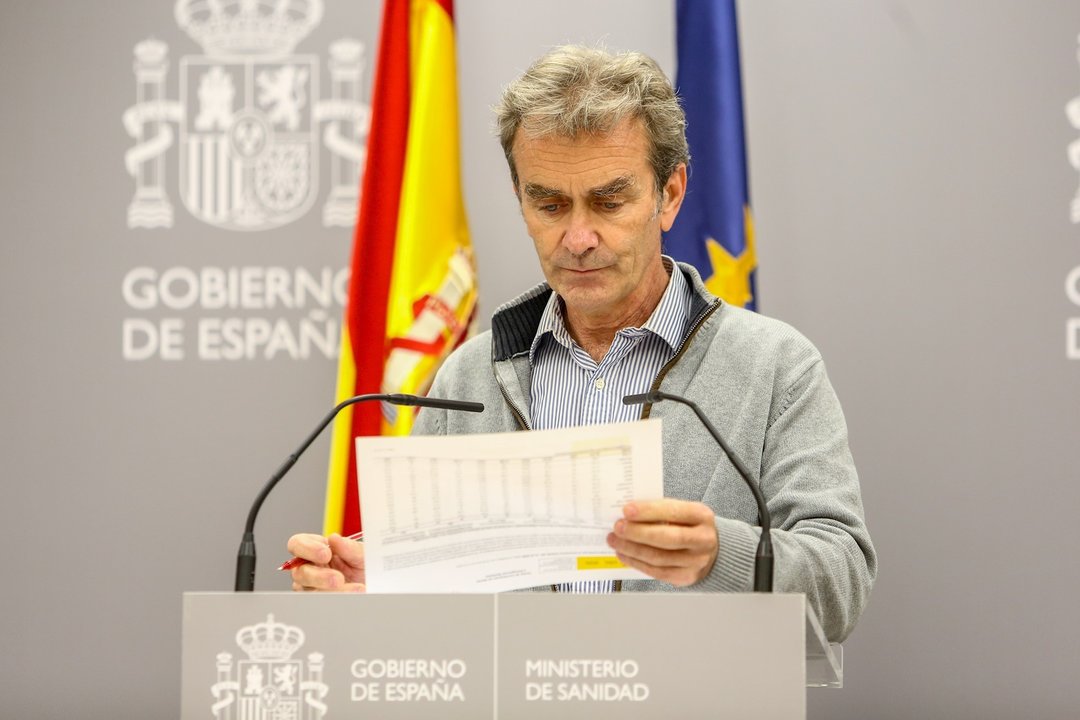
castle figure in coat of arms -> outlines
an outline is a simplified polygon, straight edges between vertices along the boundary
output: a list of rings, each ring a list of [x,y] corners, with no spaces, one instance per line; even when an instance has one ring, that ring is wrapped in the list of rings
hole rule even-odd
[[[319,183],[320,125],[323,143],[330,153],[331,190],[323,209],[324,226],[351,226],[356,215],[370,109],[359,101],[364,58],[362,43],[347,38],[330,45],[330,98],[319,102],[319,57],[295,54],[296,45],[322,21],[323,0],[179,0],[174,7],[177,23],[205,52],[180,58],[179,101],[166,98],[165,85],[169,69],[168,46],[159,40],[147,40],[135,46],[136,104],[124,113],[124,126],[137,144],[126,153],[125,164],[137,187],[128,211],[128,227],[172,227],[174,210],[165,185],[167,152],[176,139],[172,124],[179,127],[179,196],[187,211],[204,222],[227,230],[262,230],[282,226],[304,215],[315,202]]]

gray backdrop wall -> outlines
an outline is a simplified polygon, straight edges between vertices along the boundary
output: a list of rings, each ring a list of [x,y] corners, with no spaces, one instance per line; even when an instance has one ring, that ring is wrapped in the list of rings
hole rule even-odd
[[[846,690],[809,692],[811,718],[1066,718],[1078,713],[1080,563],[1075,561],[1080,374],[1080,217],[1071,213],[1079,176],[1080,108],[1065,110],[1080,93],[1080,4],[1067,0],[759,0],[740,4],[752,195],[758,226],[760,309],[797,326],[820,346],[844,405],[882,571],[870,606],[846,648]],[[171,2],[7,1],[0,10],[0,209],[0,389],[5,589],[0,595],[0,717],[148,718],[178,712],[180,593],[231,588],[232,560],[251,495],[332,403],[334,362],[318,343],[337,331],[333,276],[347,261],[351,229],[324,223],[324,205],[348,188],[348,150],[322,140],[324,128],[355,116],[305,115],[296,144],[319,162],[283,173],[258,232],[217,227],[210,208],[229,197],[192,186],[194,85],[203,49],[179,27]],[[540,277],[515,207],[488,114],[500,88],[548,46],[572,40],[649,52],[674,74],[674,21],[671,3],[563,0],[534,3],[457,0],[464,175],[485,313]],[[331,43],[352,37],[373,59],[380,3],[327,0],[324,18],[295,48],[312,73],[311,107],[337,96],[356,108],[370,101],[370,62],[355,81],[333,77]],[[272,570],[291,531],[319,528],[327,446],[318,442],[262,511],[258,588],[288,587]],[[265,284],[271,275],[317,286],[291,308],[262,294],[214,296],[212,282],[232,269]],[[172,205],[170,227],[130,227],[129,208],[137,186]],[[185,116],[121,118],[140,99],[166,98]],[[249,344],[232,345],[221,333],[227,324],[251,335]],[[136,45],[151,37],[167,47],[143,46],[141,71],[133,68]],[[337,46],[342,63],[356,65],[348,47]],[[144,216],[164,222],[160,202]]]

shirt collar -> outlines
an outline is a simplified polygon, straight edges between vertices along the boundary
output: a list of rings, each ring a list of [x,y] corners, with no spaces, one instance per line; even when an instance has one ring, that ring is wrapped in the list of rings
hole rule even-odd
[[[672,351],[677,351],[686,322],[692,297],[690,288],[683,274],[670,256],[662,255],[662,261],[669,276],[669,281],[659,303],[645,323],[639,328],[627,328],[621,331],[649,331],[661,338],[671,347]],[[564,321],[562,302],[557,293],[552,292],[542,314],[529,353],[530,364],[534,362],[536,353],[545,336],[549,334],[563,346],[569,348],[573,342]]]

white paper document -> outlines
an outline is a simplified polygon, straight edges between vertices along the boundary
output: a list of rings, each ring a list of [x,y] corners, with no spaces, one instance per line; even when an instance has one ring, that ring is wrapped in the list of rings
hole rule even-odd
[[[563,582],[644,578],[644,574],[621,565],[605,540],[628,500],[656,500],[663,497],[661,423],[653,420],[552,430],[496,434],[398,438],[362,437],[356,440],[364,534],[367,587],[369,592],[497,592]]]

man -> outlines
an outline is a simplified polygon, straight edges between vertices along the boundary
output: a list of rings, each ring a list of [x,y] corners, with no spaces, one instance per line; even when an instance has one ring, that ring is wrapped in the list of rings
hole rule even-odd
[[[424,409],[413,431],[426,435],[527,430],[663,416],[665,500],[629,503],[607,538],[621,561],[654,579],[560,587],[564,591],[745,591],[751,588],[758,519],[754,501],[734,468],[688,408],[676,404],[625,406],[621,397],[654,389],[694,398],[758,479],[772,514],[776,591],[806,593],[831,640],[841,640],[851,631],[867,599],[876,571],[876,557],[864,523],[858,481],[848,448],[844,418],[816,349],[790,326],[726,304],[708,293],[694,269],[674,263],[661,253],[662,233],[672,227],[687,189],[685,118],[669,81],[650,58],[634,53],[614,55],[595,49],[564,46],[543,57],[507,89],[497,110],[500,135],[520,208],[547,282],[496,310],[491,330],[467,342],[446,361],[432,387],[431,395],[485,402],[486,412],[479,415]],[[297,535],[289,540],[289,551],[314,563],[293,570],[294,590],[363,590],[363,546],[337,536]]]

